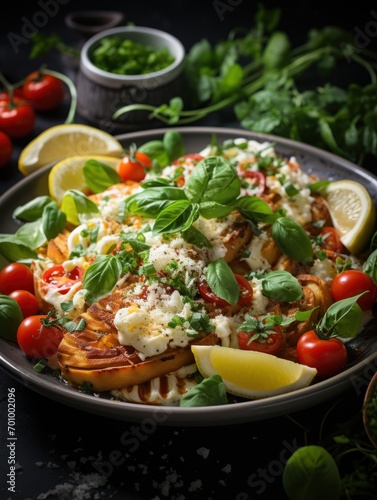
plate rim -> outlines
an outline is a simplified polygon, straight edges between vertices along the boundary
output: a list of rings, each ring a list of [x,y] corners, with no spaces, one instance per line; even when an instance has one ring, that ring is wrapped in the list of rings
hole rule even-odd
[[[334,397],[352,387],[352,377],[364,372],[366,386],[368,377],[365,373],[371,364],[377,369],[377,350],[343,372],[328,379],[302,389],[276,396],[259,400],[253,400],[227,405],[190,408],[180,407],[152,406],[100,398],[79,391],[58,380],[53,381],[51,376],[35,372],[30,364],[26,368],[15,365],[11,358],[4,353],[4,345],[9,352],[18,348],[15,343],[0,339],[0,367],[24,385],[46,397],[85,412],[93,413],[115,419],[133,422],[144,422],[151,420],[157,425],[168,426],[209,426],[230,425],[275,417],[314,406]],[[114,136],[122,143],[139,139],[145,142],[154,136],[162,137],[165,132],[174,130],[185,136],[196,134],[207,134],[209,138],[214,135],[227,135],[275,143],[277,149],[280,147],[296,149],[302,154],[311,156],[334,164],[346,170],[356,170],[362,177],[375,182],[377,195],[377,176],[372,172],[332,153],[308,144],[278,136],[229,127],[193,126],[195,127],[167,127],[123,133]],[[4,204],[23,187],[43,176],[52,168],[53,164],[49,164],[22,179],[0,196],[0,206]]]

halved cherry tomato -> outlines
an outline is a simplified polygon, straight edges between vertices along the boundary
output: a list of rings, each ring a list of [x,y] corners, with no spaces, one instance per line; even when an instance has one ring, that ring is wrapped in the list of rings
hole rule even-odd
[[[64,97],[64,87],[62,81],[54,76],[39,71],[35,71],[28,75],[23,86],[23,97],[38,111],[46,111],[54,109],[61,104]]]
[[[347,360],[347,350],[343,342],[339,338],[320,339],[314,330],[310,330],[302,335],[297,342],[297,352],[298,360],[300,363],[317,369],[317,375],[320,377],[326,378],[334,375],[340,372],[344,367]]]
[[[333,280],[331,284],[331,293],[335,301],[337,301],[357,295],[364,292],[368,292],[360,297],[357,302],[361,309],[364,311],[371,309],[376,301],[377,297],[377,287],[372,278],[364,272],[360,270],[351,269],[339,273]]]
[[[255,332],[248,332],[242,331],[238,332],[238,341],[240,349],[245,350],[251,350],[265,353],[275,355],[279,352],[282,346],[284,341],[284,337],[282,329],[279,325],[275,325],[271,328],[275,331],[271,332],[271,331],[262,333],[255,339],[251,341],[250,340],[255,334]]]
[[[26,290],[19,289],[21,290],[15,290],[8,295],[15,300],[19,305],[21,309],[24,318],[33,315],[37,314],[39,309],[39,305],[37,297],[33,294]]]
[[[15,97],[12,101],[0,101],[0,130],[6,134],[11,138],[21,138],[30,134],[34,127],[36,118],[34,110],[31,105]]]
[[[17,331],[17,341],[19,346],[26,356],[32,358],[47,358],[55,354],[63,337],[63,333],[59,327],[54,325],[50,326],[45,326],[44,322],[47,318],[47,315],[32,315],[24,319],[20,324]]]
[[[72,287],[74,285],[82,280],[84,272],[82,268],[78,266],[74,267],[71,271],[66,271],[63,265],[59,264],[45,270],[42,276],[42,280],[51,285],[57,288],[60,294],[66,294]]]
[[[18,262],[14,262],[7,265],[0,271],[0,293],[8,295],[15,290],[21,289],[26,290],[33,294],[34,294],[34,279],[33,274],[30,268],[26,265],[22,263]]]
[[[178,158],[172,162],[172,165],[177,166],[187,165],[188,166],[194,166],[202,160],[205,158],[201,155],[197,153],[190,153],[182,156]]]
[[[240,295],[237,304],[243,306],[251,304],[253,296],[253,290],[251,285],[248,280],[241,275],[235,274],[235,278],[240,288]],[[214,294],[206,280],[202,280],[198,285],[198,289],[201,296],[206,302],[213,303],[221,307],[231,305],[223,299]]]
[[[12,142],[8,136],[8,135],[3,132],[0,131],[0,168],[6,165],[10,161],[12,154],[13,150],[13,146]]]
[[[264,193],[266,188],[266,179],[265,174],[259,171],[255,171],[248,169],[244,171],[243,170],[242,175],[252,187],[256,189],[257,187],[257,192],[259,195]]]
[[[337,253],[345,253],[345,248],[340,239],[339,235],[337,231],[334,227],[326,226],[321,230],[321,235],[323,242],[323,247],[327,250]]]
[[[145,178],[146,174],[146,169],[151,168],[152,161],[150,157],[144,153],[137,150],[134,154],[124,156],[119,162],[117,170],[120,177],[123,182],[129,181],[141,182]]]

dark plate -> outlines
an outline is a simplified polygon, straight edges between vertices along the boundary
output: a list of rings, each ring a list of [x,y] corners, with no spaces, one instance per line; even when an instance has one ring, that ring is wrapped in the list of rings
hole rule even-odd
[[[64,404],[84,411],[125,421],[140,422],[144,419],[152,420],[157,425],[184,426],[206,426],[235,424],[275,417],[313,406],[330,399],[353,387],[356,392],[364,391],[377,366],[377,340],[375,320],[371,320],[364,327],[362,333],[355,339],[348,343],[350,362],[342,373],[303,389],[291,393],[255,401],[242,401],[224,406],[193,408],[167,407],[154,407],[116,401],[79,392],[51,376],[35,372],[32,365],[14,343],[0,339],[0,364],[3,369],[30,389]],[[306,172],[314,172],[320,177],[334,180],[347,178],[360,182],[367,188],[376,206],[377,190],[377,177],[360,167],[332,154],[304,144],[270,135],[252,133],[238,129],[199,127],[176,128],[182,135],[187,153],[199,151],[208,145],[215,134],[219,143],[225,140],[239,137],[274,142],[276,151],[285,156],[295,156]],[[13,209],[39,195],[48,193],[48,174],[51,167],[47,166],[27,177],[5,193],[0,199],[0,233],[14,233],[19,226],[12,218]],[[125,134],[117,137],[126,148],[132,143],[140,145],[149,140],[161,138],[169,128]],[[6,263],[0,260],[0,267]]]

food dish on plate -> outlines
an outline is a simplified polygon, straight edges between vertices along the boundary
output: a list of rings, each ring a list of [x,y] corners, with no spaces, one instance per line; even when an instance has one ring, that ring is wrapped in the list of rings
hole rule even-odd
[[[178,160],[172,168],[168,163],[156,177],[148,173],[144,187],[131,183],[127,184],[126,209],[129,217],[127,231],[122,227],[112,228],[99,245],[97,236],[90,241],[90,229],[104,227],[104,219],[98,216],[93,222],[83,221],[70,231],[62,255],[54,253],[53,245],[47,252],[47,260],[40,261],[35,272],[40,298],[46,309],[55,308],[71,299],[76,306],[76,317],[87,320],[82,334],[74,330],[66,334],[57,354],[64,379],[77,386],[88,380],[96,391],[118,390],[116,396],[124,400],[128,395],[119,390],[126,379],[112,383],[117,377],[107,375],[112,370],[119,375],[119,359],[97,356],[90,358],[84,354],[104,347],[110,338],[107,348],[131,346],[141,361],[160,356],[156,349],[180,349],[177,339],[184,344],[185,360],[164,369],[164,375],[189,364],[191,374],[195,369],[187,347],[191,342],[204,341],[240,348],[240,334],[249,316],[290,317],[290,326],[284,325],[285,335],[278,356],[298,361],[295,350],[302,323],[294,315],[296,310],[314,310],[321,318],[333,301],[324,280],[331,278],[331,271],[319,278],[313,268],[321,244],[310,242],[311,256],[305,241],[301,241],[300,251],[289,249],[265,233],[271,226],[271,220],[266,220],[280,209],[296,209],[295,215],[313,236],[318,236],[321,224],[328,226],[331,221],[322,195],[307,187],[317,181],[313,172],[308,169],[301,151],[302,146],[288,141],[236,131],[224,135],[233,142],[223,149],[221,128],[217,142],[224,154],[218,156],[219,150],[213,146],[184,150],[211,157],[199,163],[199,167],[192,168],[192,159]],[[46,285],[46,280],[39,281],[47,268],[63,264],[70,271],[79,264],[86,270],[92,266],[98,253],[103,256],[98,261],[120,259],[120,238],[127,254],[137,256],[137,262],[127,263],[128,273],[119,272],[109,288],[100,294],[95,286],[83,301],[84,291],[81,280],[64,295]],[[167,189],[171,189],[173,198],[183,192],[187,198],[181,197],[175,207],[187,212],[193,209],[194,202],[201,205],[201,213],[191,217],[181,216],[178,227],[175,217],[169,219],[169,210],[163,212],[165,217],[153,215],[149,206],[152,194],[159,203],[166,198]],[[299,294],[284,300],[266,291],[268,287],[266,276],[275,273],[281,281],[282,271],[294,277],[294,284],[299,284]],[[115,199],[124,200],[124,191],[111,188],[101,206],[107,211],[106,224],[110,224],[110,213],[117,213],[119,209]],[[246,204],[236,214],[232,203],[238,199],[261,200],[260,220],[253,219]],[[265,157],[270,168],[275,163],[274,171],[265,177],[266,189],[254,183],[254,173]],[[229,278],[228,269],[248,282],[242,282],[242,294],[231,279],[224,288],[216,275],[223,273]],[[199,188],[200,168],[204,172],[222,170],[221,183],[214,184],[214,175],[206,180],[206,189]],[[93,311],[101,305],[103,310],[99,315],[101,334],[92,346],[88,342],[96,327]],[[152,137],[162,137],[162,132],[156,131],[149,134],[133,134],[140,146]],[[316,387],[330,388],[328,381],[321,381],[296,393],[299,404],[301,391],[316,393]],[[280,151],[282,146],[299,149],[279,158],[275,157],[272,141]],[[188,415],[194,410],[201,414],[203,409],[171,408],[172,414]],[[206,132],[201,139],[210,144],[216,131],[195,130],[194,135]],[[141,405],[122,403],[131,413],[144,414]],[[144,327],[134,336],[131,318],[139,325],[143,315]],[[208,288],[208,282],[213,285],[217,281],[217,298],[214,305],[212,292]],[[254,405],[260,408],[264,401],[246,401],[236,407]],[[114,309],[109,322],[105,321],[106,304],[108,311]],[[121,291],[114,292],[113,287],[121,277]],[[98,193],[93,199],[100,205],[104,195]],[[341,374],[334,377],[334,387],[343,380]],[[177,393],[167,404],[177,405]],[[246,418],[246,414],[235,409],[238,418]],[[313,155],[320,168],[324,160]],[[118,405],[117,401],[106,401],[105,406]],[[277,220],[286,220],[285,212],[281,212]],[[156,335],[151,331],[157,324],[160,328]],[[355,266],[361,267],[362,261],[355,258]],[[330,156],[324,155],[325,160],[339,160]],[[299,168],[303,158],[305,173]],[[147,377],[159,373],[154,368]],[[182,131],[184,141],[189,130]],[[323,154],[309,149],[309,154]],[[159,198],[159,188],[166,194]],[[88,396],[80,393],[74,399]],[[84,303],[92,305],[88,312]],[[325,256],[327,264],[334,261]],[[248,303],[237,304],[242,298]],[[143,379],[135,379],[135,383],[142,383]],[[132,400],[136,392],[129,391]],[[98,406],[102,404],[103,399],[97,399]],[[274,404],[271,397],[266,405]],[[104,333],[105,326],[110,326],[109,331]],[[87,283],[96,280],[95,274]],[[311,224],[314,218],[320,224]],[[112,292],[110,303],[106,301]],[[186,238],[182,238],[182,228]]]

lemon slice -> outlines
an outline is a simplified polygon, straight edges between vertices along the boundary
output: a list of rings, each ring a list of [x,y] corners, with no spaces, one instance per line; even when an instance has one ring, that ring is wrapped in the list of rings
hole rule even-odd
[[[18,162],[18,168],[25,176],[46,165],[70,156],[94,154],[112,156],[120,156],[124,148],[117,139],[105,131],[90,126],[79,124],[62,124],[47,129],[36,137],[21,151]]]
[[[254,351],[250,351],[218,346],[200,346],[194,345],[192,349],[198,369],[204,378],[217,374],[221,376],[229,393],[249,399],[258,399],[286,393],[309,386],[318,371],[314,368],[268,354]]]
[[[86,162],[91,159],[98,161],[116,169],[120,159],[111,156],[97,155],[90,154],[92,155],[86,155],[72,156],[64,159],[58,162],[54,165],[49,173],[48,180],[48,184],[50,196],[60,205],[65,192],[70,189],[76,189],[88,194],[88,190],[83,173],[83,168]]]
[[[352,180],[341,180],[332,182],[328,185],[325,196],[328,204],[334,226],[340,234],[340,238],[344,246],[352,253],[356,255],[365,249],[376,228],[376,210],[368,190],[361,184]]]

